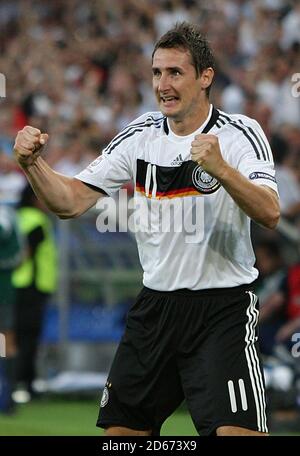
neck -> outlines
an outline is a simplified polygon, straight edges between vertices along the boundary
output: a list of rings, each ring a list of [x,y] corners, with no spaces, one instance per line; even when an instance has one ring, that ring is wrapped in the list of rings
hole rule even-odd
[[[169,125],[172,130],[176,135],[183,136],[187,136],[195,131],[204,123],[208,116],[210,107],[210,103],[207,98],[206,101],[202,103],[197,108],[194,112],[186,116],[181,119],[175,118],[169,118]]]

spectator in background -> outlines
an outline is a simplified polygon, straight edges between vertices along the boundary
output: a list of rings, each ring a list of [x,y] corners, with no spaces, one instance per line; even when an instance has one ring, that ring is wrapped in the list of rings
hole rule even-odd
[[[80,144],[87,132],[86,126],[78,124],[78,116],[89,122],[97,132],[98,142],[106,144],[132,119],[144,112],[156,110],[153,104],[148,58],[151,54],[153,44],[162,31],[178,20],[192,20],[200,25],[217,53],[218,68],[215,86],[212,91],[214,105],[221,104],[213,97],[219,97],[223,110],[227,112],[241,112],[252,117],[251,113],[246,111],[247,98],[257,96],[255,103],[266,105],[271,109],[270,126],[273,134],[284,123],[294,124],[298,129],[300,121],[299,100],[291,96],[291,74],[299,72],[300,53],[299,38],[299,6],[297,1],[264,0],[222,1],[197,2],[193,0],[120,0],[95,2],[91,0],[66,2],[62,0],[40,3],[37,7],[33,0],[21,1],[0,3],[0,65],[7,78],[7,92],[11,96],[0,100],[3,108],[0,114],[0,147],[9,153],[12,149],[14,135],[27,124],[34,125],[41,130],[48,131],[61,143],[68,132],[78,131]],[[47,152],[47,158],[52,164],[64,158],[64,147],[58,154],[55,142],[51,140]],[[29,18],[27,12],[28,8],[34,12]],[[47,68],[43,63],[47,54]]]
[[[14,330],[14,316],[15,290],[12,283],[12,274],[14,269],[21,262],[22,254],[22,245],[17,226],[14,210],[4,205],[0,205],[0,330],[1,336],[0,371],[0,412],[9,413],[14,410],[12,398],[11,394],[14,386],[15,374],[15,360],[17,351]]]
[[[260,274],[256,291],[260,301],[260,337],[262,353],[266,355],[273,355],[276,344],[283,343],[289,347],[293,333],[300,330],[300,262],[287,267],[277,242],[272,240],[265,240],[256,245],[255,249],[257,264]]]
[[[276,341],[279,343],[285,343],[289,348],[292,341],[291,339],[293,334],[300,331],[300,264],[298,263],[289,267],[284,281],[283,281],[281,289],[281,294],[282,306],[284,307],[286,316],[286,321],[284,325],[280,328],[276,335]]]
[[[286,217],[293,221],[297,221],[300,216],[300,183],[298,165],[299,158],[295,152],[293,153],[290,152],[289,143],[282,135],[273,135],[271,142],[271,145],[274,156],[275,163],[277,184],[280,196],[280,203],[282,214]]]
[[[82,154],[82,145],[81,145],[79,136],[76,132],[71,135],[66,135],[64,145],[65,154],[54,165],[54,169],[60,173],[70,176],[74,176],[90,163],[90,161],[94,158],[92,154],[87,154],[89,153]]]
[[[16,402],[25,402],[29,400],[34,392],[32,384],[36,376],[36,356],[42,327],[45,304],[47,300],[56,289],[57,275],[57,257],[56,248],[53,237],[53,231],[50,218],[45,212],[42,205],[35,196],[30,186],[26,186],[23,190],[17,213],[20,229],[27,243],[26,256],[23,262],[15,271],[13,277],[13,283],[17,290],[16,309],[16,320],[15,327],[18,352],[16,371],[17,389],[13,396]]]
[[[256,262],[257,267],[260,273],[256,288],[256,294],[258,295],[260,304],[260,315],[259,319],[260,329],[260,347],[263,355],[272,355],[275,342],[275,336],[278,330],[285,321],[284,309],[282,307],[281,286],[286,273],[285,270],[285,263],[278,244],[275,240],[263,240],[255,246]]]
[[[20,193],[25,184],[25,178],[22,173],[17,170],[15,161],[8,155],[0,150],[0,201],[6,204],[16,204],[19,199]]]

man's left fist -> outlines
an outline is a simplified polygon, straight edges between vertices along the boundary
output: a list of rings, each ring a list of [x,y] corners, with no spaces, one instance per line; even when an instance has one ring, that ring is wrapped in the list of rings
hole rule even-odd
[[[214,135],[204,134],[197,134],[191,144],[191,159],[196,162],[208,173],[213,176],[217,178],[219,173],[221,173],[223,169],[227,164],[223,158],[221,152],[219,144],[218,137]]]

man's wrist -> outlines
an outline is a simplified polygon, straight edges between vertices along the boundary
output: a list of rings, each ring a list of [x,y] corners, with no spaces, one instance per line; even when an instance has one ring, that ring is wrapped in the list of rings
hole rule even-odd
[[[27,171],[29,172],[31,168],[36,168],[37,163],[38,159],[38,155],[37,157],[33,157],[31,156],[26,159],[22,160],[24,159],[16,158],[16,160],[18,164],[23,170],[24,172]]]
[[[228,178],[229,178],[233,170],[233,169],[229,164],[225,162],[222,167],[219,168],[218,171],[217,175],[215,177],[221,182],[226,182]]]

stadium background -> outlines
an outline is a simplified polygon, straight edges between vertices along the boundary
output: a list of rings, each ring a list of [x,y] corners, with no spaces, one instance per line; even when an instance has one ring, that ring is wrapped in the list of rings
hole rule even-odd
[[[273,148],[283,217],[277,230],[272,232],[253,225],[253,234],[263,280],[260,285],[261,298],[270,306],[268,299],[280,288],[279,277],[274,272],[288,273],[290,266],[299,264],[300,190],[300,94],[296,84],[300,79],[300,2],[296,0],[203,0],[107,0],[65,1],[1,0],[0,5],[0,72],[5,76],[6,92],[0,100],[0,197],[3,203],[15,205],[25,181],[12,159],[12,148],[16,132],[28,123],[50,133],[50,141],[44,155],[49,164],[59,171],[72,176],[100,154],[101,150],[120,129],[142,113],[157,109],[151,89],[150,58],[154,41],[177,21],[187,20],[201,25],[215,52],[217,63],[216,76],[211,95],[213,103],[225,111],[242,113],[259,120]],[[101,386],[122,330],[126,312],[140,286],[141,273],[132,233],[100,233],[96,230],[97,208],[78,220],[62,222],[54,219],[59,253],[59,288],[47,308],[38,360],[40,399],[20,406],[16,414],[10,418],[0,416],[0,435],[97,435],[99,431],[94,428]],[[276,345],[272,356],[265,356],[265,366],[269,381],[273,432],[300,432],[299,408],[299,358],[290,356],[290,333],[287,339]],[[195,431],[183,407],[168,423],[164,432],[173,435],[192,435]],[[276,264],[270,248],[278,245],[281,262]],[[296,333],[300,311],[292,324]],[[271,303],[271,317],[277,321]],[[300,284],[300,271],[295,281]]]

